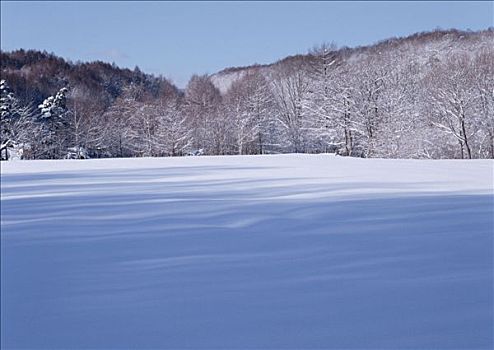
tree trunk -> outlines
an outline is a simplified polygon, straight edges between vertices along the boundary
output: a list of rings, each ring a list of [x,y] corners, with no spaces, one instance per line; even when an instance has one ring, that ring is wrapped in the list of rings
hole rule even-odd
[[[347,128],[346,127],[344,131],[345,135],[345,144],[346,154],[347,156],[351,156],[352,155],[353,143],[351,132],[352,131]]]
[[[491,159],[494,159],[494,134],[491,132],[489,132],[490,146],[490,155]]]
[[[243,142],[239,142],[238,147],[238,155],[242,155],[243,151]]]
[[[460,149],[460,153],[461,159],[464,159],[464,150],[463,143],[460,139],[459,141]]]
[[[261,154],[262,156],[263,152],[262,141],[262,136],[260,131],[258,134],[258,138],[259,154]]]
[[[122,143],[122,139],[120,135],[119,140],[119,147],[120,157],[123,157],[123,152]]]
[[[462,134],[464,140],[464,144],[467,152],[468,159],[472,159],[471,151],[470,147],[468,143],[466,132],[465,123],[463,119],[461,122]],[[463,156],[463,150],[462,152],[462,158]]]

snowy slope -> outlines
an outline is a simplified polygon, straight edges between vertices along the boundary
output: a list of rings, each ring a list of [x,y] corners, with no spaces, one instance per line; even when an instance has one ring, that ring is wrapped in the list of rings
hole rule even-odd
[[[263,348],[430,348],[493,348],[493,161],[442,161],[355,159],[318,155],[278,155],[274,156],[248,156],[94,160],[84,161],[25,161],[2,163],[1,206],[1,344],[3,348]]]
[[[229,72],[222,71],[211,75],[210,77],[211,81],[215,87],[219,90],[221,94],[226,94],[228,90],[229,90],[233,83],[241,79],[248,72],[249,68],[245,68],[244,70]]]

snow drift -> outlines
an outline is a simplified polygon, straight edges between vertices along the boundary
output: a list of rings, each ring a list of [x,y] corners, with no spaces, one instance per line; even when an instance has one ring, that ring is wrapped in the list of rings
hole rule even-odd
[[[25,161],[2,163],[1,206],[1,348],[394,348],[493,348],[493,161],[438,161],[355,159],[316,155],[281,155],[277,156],[249,156],[95,160]]]

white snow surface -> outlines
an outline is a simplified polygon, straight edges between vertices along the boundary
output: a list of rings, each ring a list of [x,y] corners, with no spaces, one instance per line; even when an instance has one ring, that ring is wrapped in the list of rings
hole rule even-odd
[[[247,67],[245,69],[231,72],[226,72],[224,71],[216,73],[210,76],[211,81],[215,87],[219,90],[221,94],[226,94],[233,84],[237,81],[243,78],[246,73],[251,69]]]
[[[457,161],[355,159],[322,155],[275,155],[206,157],[35,161],[1,162],[1,344],[3,348],[112,348],[307,349],[320,348],[399,349],[493,348],[493,162],[489,160]]]

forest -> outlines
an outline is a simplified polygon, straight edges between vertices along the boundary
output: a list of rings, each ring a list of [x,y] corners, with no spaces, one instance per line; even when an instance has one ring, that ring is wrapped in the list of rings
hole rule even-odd
[[[494,158],[494,27],[483,31],[438,30],[420,33],[402,38],[393,38],[365,47],[348,48],[329,43],[312,48],[305,54],[288,57],[272,64],[230,68],[214,74],[194,75],[183,90],[164,78],[146,74],[139,69],[124,69],[105,62],[71,62],[50,53],[31,50],[1,52],[1,135],[0,152],[2,160],[15,159],[77,159],[115,157],[159,157],[163,156],[298,153],[336,153],[343,156],[374,158],[400,158],[461,159]]]

